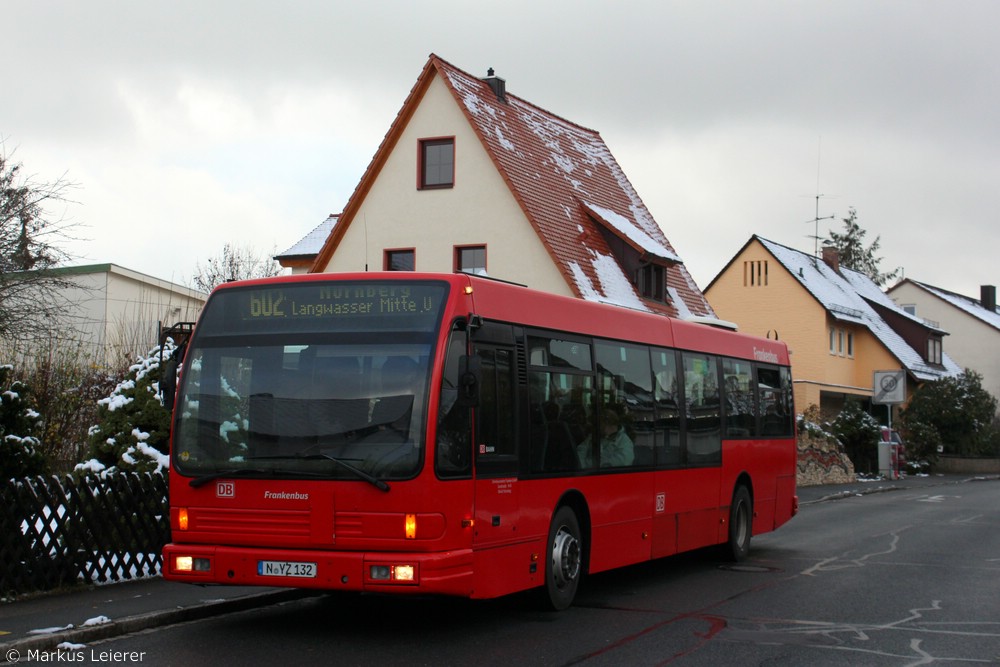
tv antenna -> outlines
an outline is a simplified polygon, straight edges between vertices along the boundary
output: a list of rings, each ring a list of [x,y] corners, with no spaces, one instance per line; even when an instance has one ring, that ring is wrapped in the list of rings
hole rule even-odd
[[[819,216],[819,204],[820,198],[826,195],[819,194],[821,157],[821,136],[820,138],[817,151],[817,177],[815,201],[815,211],[814,218],[810,221],[805,221],[814,223],[814,257],[819,258],[819,249],[818,245],[821,238],[818,232],[818,225],[821,220],[835,219],[835,215],[831,215],[822,217]]]
[[[817,194],[815,195],[816,205],[814,219],[805,221],[807,223],[812,222],[814,225],[814,234],[812,237],[814,240],[814,256],[819,257],[819,252],[818,243],[821,238],[818,232],[818,225],[821,220],[835,219],[835,215],[831,215],[822,217],[819,216],[819,204],[820,198],[826,196],[822,194]]]

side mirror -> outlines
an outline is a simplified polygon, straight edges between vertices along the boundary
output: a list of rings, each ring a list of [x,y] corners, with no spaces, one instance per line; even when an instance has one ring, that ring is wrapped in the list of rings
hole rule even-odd
[[[178,365],[176,358],[172,357],[163,364],[159,386],[163,397],[163,405],[167,410],[172,412],[175,403],[176,387],[176,380]]]
[[[162,364],[162,371],[159,385],[163,398],[163,405],[171,413],[175,404],[177,379],[177,372],[186,351],[187,340],[182,345],[178,347],[167,361]]]
[[[459,363],[459,379],[458,396],[456,402],[459,406],[469,408],[478,407],[480,399],[480,390],[479,385],[482,365],[480,356],[461,356]]]

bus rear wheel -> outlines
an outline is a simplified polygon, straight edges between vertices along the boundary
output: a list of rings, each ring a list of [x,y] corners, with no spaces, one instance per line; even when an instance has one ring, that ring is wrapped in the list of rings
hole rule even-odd
[[[749,554],[752,531],[752,499],[746,486],[740,485],[735,489],[730,509],[728,532],[728,540],[724,545],[724,555],[729,561],[738,562],[744,560]]]
[[[566,505],[559,508],[553,516],[548,535],[545,569],[546,582],[545,591],[547,606],[556,611],[564,610],[571,605],[575,597],[581,576],[583,547],[579,522],[574,511]]]

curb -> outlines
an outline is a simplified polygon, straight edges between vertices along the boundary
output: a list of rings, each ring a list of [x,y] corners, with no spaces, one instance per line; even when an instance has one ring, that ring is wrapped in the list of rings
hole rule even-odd
[[[303,589],[287,589],[278,591],[255,594],[227,600],[217,601],[186,607],[150,612],[127,617],[96,625],[68,629],[48,634],[33,636],[6,643],[0,644],[8,663],[14,664],[31,652],[46,652],[55,651],[60,643],[88,644],[148,629],[208,618],[213,616],[244,611],[264,606],[283,603],[320,595],[318,591]]]
[[[986,475],[974,475],[969,477],[934,480],[918,484],[892,483],[888,486],[882,485],[858,488],[836,492],[814,499],[806,501],[800,500],[800,506],[808,505],[854,497],[858,497],[871,494],[912,489],[986,481],[995,481],[1000,480],[1000,475],[988,474]]]

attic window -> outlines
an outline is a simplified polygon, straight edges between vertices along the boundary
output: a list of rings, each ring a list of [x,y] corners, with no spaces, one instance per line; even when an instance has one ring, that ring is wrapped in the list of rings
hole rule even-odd
[[[454,138],[436,138],[419,140],[418,189],[436,189],[453,187],[454,181],[454,165],[455,161],[454,148]]]
[[[636,285],[642,297],[664,302],[665,300],[666,269],[663,265],[649,263],[643,265],[638,269]]]
[[[928,339],[927,360],[928,363],[940,365],[942,364],[942,339],[938,337],[932,337]]]
[[[767,260],[744,261],[744,286],[768,286],[768,264]]]

